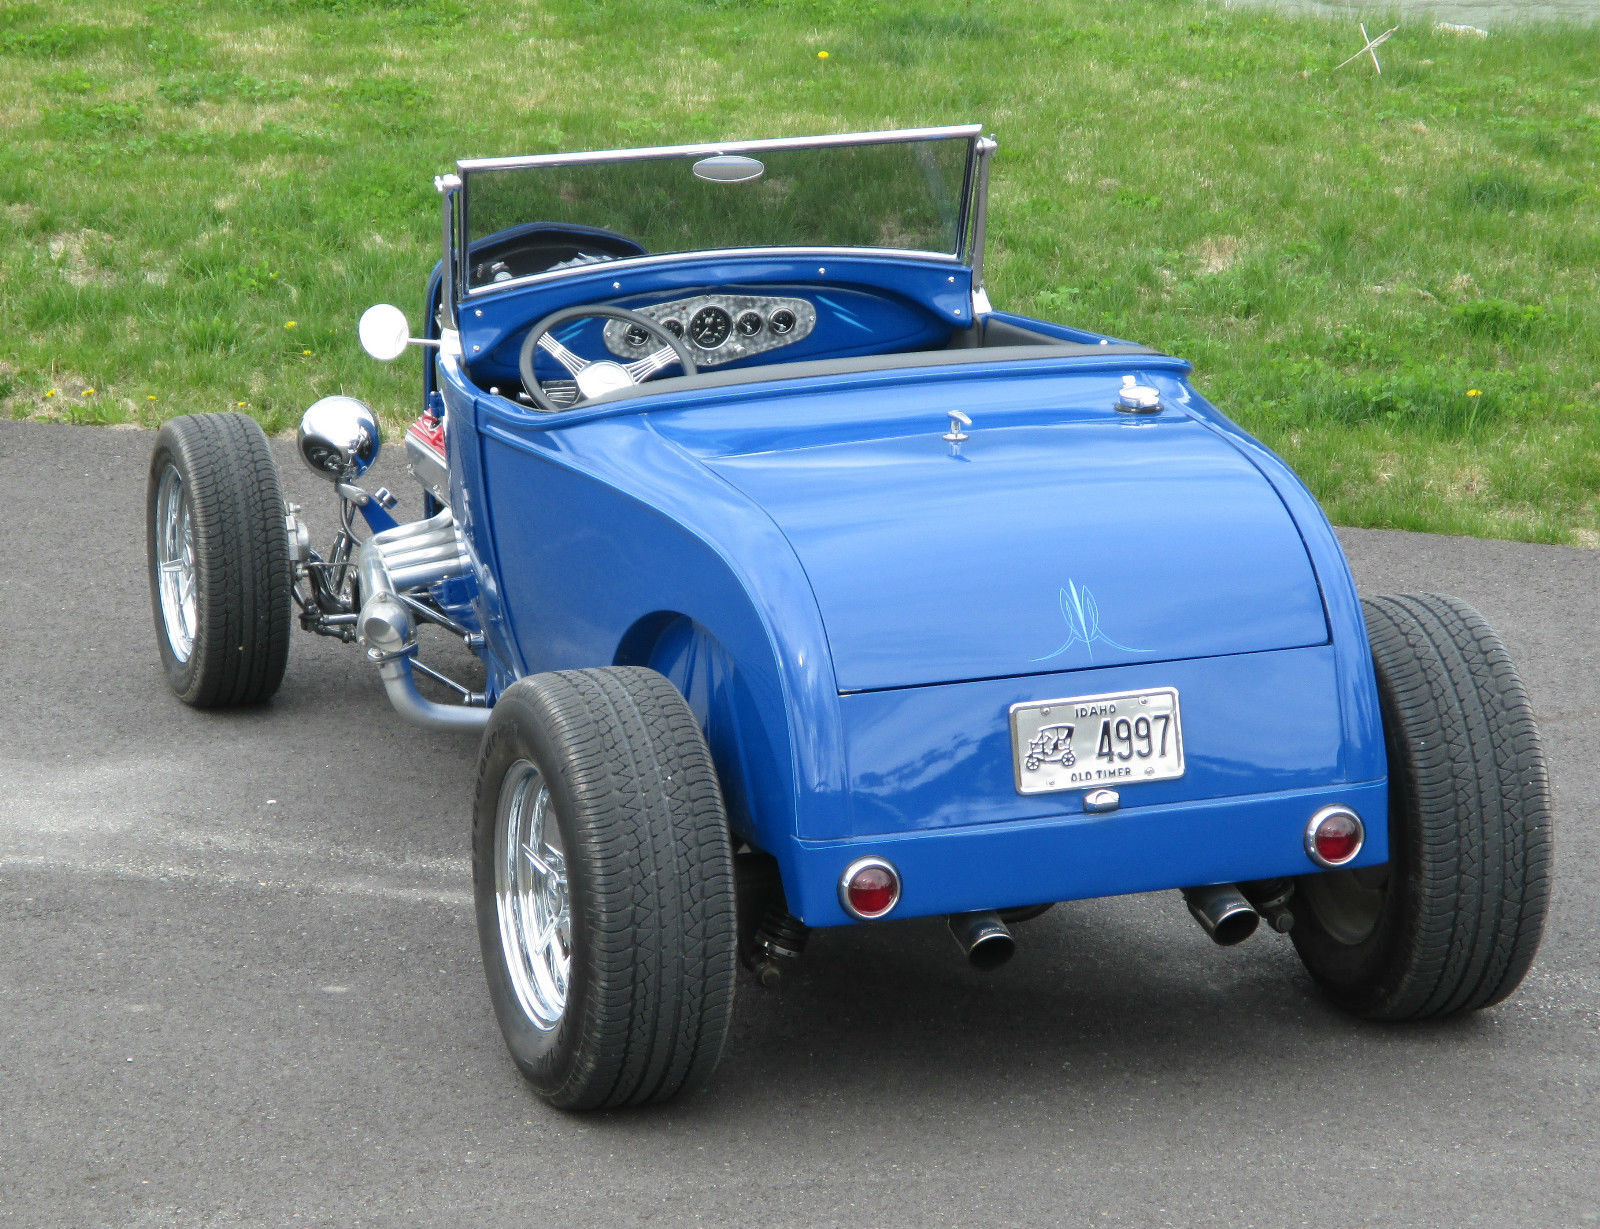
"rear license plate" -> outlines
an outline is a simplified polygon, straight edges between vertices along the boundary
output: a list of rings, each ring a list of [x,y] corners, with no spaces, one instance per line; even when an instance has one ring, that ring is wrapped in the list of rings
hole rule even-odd
[[[1016,790],[1023,795],[1179,778],[1185,773],[1178,696],[1175,687],[1014,704],[1010,710]]]

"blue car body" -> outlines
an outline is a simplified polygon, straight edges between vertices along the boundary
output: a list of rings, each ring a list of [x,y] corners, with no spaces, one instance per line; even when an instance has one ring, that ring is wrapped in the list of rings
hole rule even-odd
[[[982,280],[988,169],[996,144],[974,126],[466,161],[441,177],[443,255],[426,292],[422,338],[394,305],[369,307],[357,327],[364,350],[382,361],[425,348],[421,412],[403,439],[424,515],[397,522],[393,494],[360,486],[380,447],[372,407],[342,392],[318,398],[300,418],[299,457],[338,493],[339,530],[320,552],[298,505],[283,502],[273,452],[258,423],[240,413],[178,416],[157,433],[146,492],[147,567],[161,664],[175,696],[198,709],[262,703],[283,681],[291,625],[363,647],[397,712],[425,728],[479,734],[471,830],[473,905],[490,1001],[512,1060],[538,1094],[560,1109],[611,1109],[666,1100],[706,1085],[727,1039],[740,964],[766,990],[794,976],[812,927],[941,915],[971,970],[997,970],[1016,950],[1012,929],[1060,901],[1173,888],[1217,945],[1242,943],[1263,923],[1289,938],[1311,978],[1333,1003],[1366,1019],[1429,1020],[1493,1005],[1512,993],[1534,958],[1548,902],[1549,785],[1526,693],[1495,631],[1464,601],[1430,593],[1359,598],[1336,536],[1310,494],[1280,460],[1199,394],[1182,359],[1099,333],[995,310]],[[444,657],[425,663],[451,637],[483,665]]]
[[[850,922],[838,892],[842,871],[864,855],[888,858],[904,880],[896,918],[1309,873],[1306,819],[1330,803],[1376,818],[1386,814],[1385,754],[1369,647],[1350,571],[1324,514],[1288,467],[1196,392],[1186,362],[1083,331],[984,308],[970,261],[905,254],[760,252],[663,255],[457,291],[451,342],[428,367],[425,394],[443,399],[450,502],[474,563],[489,699],[526,674],[619,663],[662,671],[687,698],[708,738],[736,836],[777,859],[790,911],[812,927]],[[708,290],[804,298],[816,308],[817,328],[776,362],[745,361],[708,377],[651,381],[551,415],[502,395],[532,322],[574,304],[644,305]],[[1174,687],[1182,702],[1183,776],[1149,783],[1093,774],[1046,794],[1018,792],[1007,715],[1014,704]],[[1061,343],[939,350],[975,327]],[[1134,415],[1115,408],[1128,376],[1159,393],[1160,411]],[[1385,824],[1375,822],[1354,867],[1386,861]],[[598,322],[575,322],[560,339],[575,350],[598,343]],[[1121,804],[1109,813],[1085,811],[1088,792],[1116,784]],[[946,439],[957,410],[972,422],[959,444]]]

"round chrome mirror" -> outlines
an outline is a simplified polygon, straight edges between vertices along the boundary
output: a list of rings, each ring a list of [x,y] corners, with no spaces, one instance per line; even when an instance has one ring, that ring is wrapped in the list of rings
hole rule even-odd
[[[300,456],[312,471],[335,483],[352,481],[361,476],[377,457],[380,445],[379,423],[373,411],[362,401],[345,395],[332,395],[318,400],[303,414],[298,433]]]
[[[712,182],[735,183],[748,181],[759,177],[765,172],[764,164],[757,159],[735,155],[714,155],[697,160],[691,168],[696,177]]]
[[[367,309],[358,322],[358,333],[361,345],[370,356],[381,361],[390,361],[402,354],[410,339],[410,328],[404,312],[396,306],[388,304],[377,304]]]

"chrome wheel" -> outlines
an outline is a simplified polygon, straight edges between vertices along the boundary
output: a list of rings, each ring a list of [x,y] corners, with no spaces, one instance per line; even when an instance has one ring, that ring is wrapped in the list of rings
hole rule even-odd
[[[551,1030],[560,1022],[566,1007],[572,956],[570,902],[563,843],[548,789],[537,767],[528,760],[518,760],[507,770],[500,789],[495,836],[494,872],[501,950],[513,989],[524,1012],[539,1029]]]
[[[162,473],[157,490],[155,528],[159,599],[167,638],[174,658],[180,663],[186,662],[193,651],[197,621],[194,538],[190,504],[185,492],[183,480],[176,466],[169,464]]]
[[[1373,933],[1380,919],[1387,896],[1390,866],[1384,865],[1352,870],[1337,870],[1304,876],[1299,881],[1299,891],[1325,930],[1338,942],[1352,946],[1362,943]]]

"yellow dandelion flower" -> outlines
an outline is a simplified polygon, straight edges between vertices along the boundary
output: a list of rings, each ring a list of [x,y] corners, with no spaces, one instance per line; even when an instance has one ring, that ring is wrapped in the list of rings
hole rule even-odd
[[[53,388],[47,391],[45,395],[47,397],[53,397],[57,394],[58,390]]]
[[[83,390],[81,395],[86,396],[92,395],[97,391],[91,387]]]
[[[147,400],[152,401],[156,401],[159,399],[154,395],[147,395]]]
[[[309,349],[302,350],[302,356],[311,356],[313,353],[313,351]]]
[[[243,400],[237,402],[237,407],[242,408],[248,404]]]
[[[285,323],[284,327],[287,329],[292,329],[297,327],[297,321],[291,320]]]
[[[829,52],[825,50],[819,50],[817,53],[817,58],[821,60],[825,60],[829,58]]]
[[[1477,397],[1481,395],[1480,389],[1473,388],[1466,391],[1466,395],[1469,397]]]

